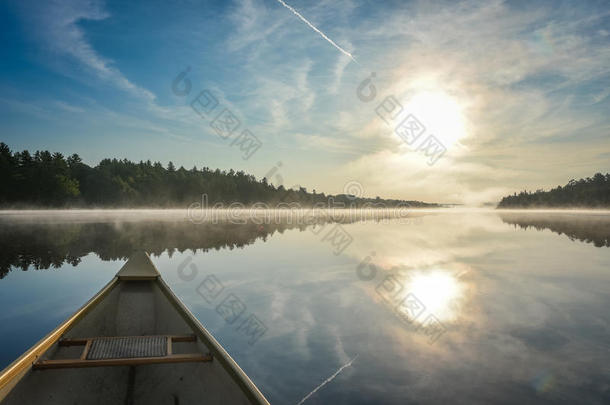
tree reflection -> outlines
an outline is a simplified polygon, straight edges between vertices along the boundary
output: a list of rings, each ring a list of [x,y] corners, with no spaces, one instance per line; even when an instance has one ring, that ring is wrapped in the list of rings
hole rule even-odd
[[[531,227],[538,230],[548,229],[559,234],[564,234],[572,240],[578,240],[588,243],[592,243],[597,247],[610,247],[610,218],[606,215],[558,213],[538,213],[517,212],[513,213],[501,213],[499,214],[503,222],[510,224],[523,229],[527,229]]]
[[[61,223],[38,223],[14,221],[3,221],[0,228],[0,243],[2,250],[0,257],[0,278],[5,277],[12,268],[19,268],[23,270],[58,268],[67,263],[77,266],[83,257],[92,252],[103,260],[126,260],[134,250],[144,250],[157,257],[166,251],[171,256],[174,252],[199,251],[242,248],[260,239],[264,241],[276,232],[282,233],[286,229],[298,227],[304,229],[306,225],[286,224],[258,224],[254,223],[238,224],[223,223],[215,224],[194,224],[188,221],[174,222],[163,221],[84,223],[67,222]]]

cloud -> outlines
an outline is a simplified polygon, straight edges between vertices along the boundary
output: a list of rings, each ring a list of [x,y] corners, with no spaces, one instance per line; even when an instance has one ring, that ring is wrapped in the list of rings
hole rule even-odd
[[[519,189],[552,186],[606,167],[602,152],[610,148],[608,116],[610,61],[607,24],[610,15],[606,7],[594,4],[515,3],[496,0],[484,3],[472,1],[434,3],[419,1],[396,4],[325,0],[307,6],[305,23],[331,30],[325,33],[344,49],[357,49],[359,65],[311,32],[312,27],[299,22],[290,3],[240,0],[211,12],[225,41],[190,41],[189,53],[205,56],[208,66],[192,76],[193,92],[186,98],[169,98],[176,106],[160,105],[153,94],[119,68],[121,61],[104,56],[86,30],[89,25],[113,23],[103,1],[22,3],[28,26],[50,55],[45,62],[60,61],[63,73],[78,80],[111,85],[120,96],[129,95],[115,119],[134,131],[160,133],[185,139],[219,140],[187,104],[202,88],[208,88],[265,143],[265,153],[293,168],[294,181],[325,192],[339,192],[350,178],[361,182],[376,195],[433,201],[482,202]],[[426,166],[423,156],[405,150],[404,144],[377,116],[374,109],[385,96],[392,94],[404,101],[425,86],[456,98],[462,108],[467,135],[433,167]],[[33,101],[30,114],[49,117],[55,110],[73,114],[84,108],[88,114],[79,114],[81,121],[113,117],[107,110],[97,115],[100,106],[51,95],[46,100],[63,99],[50,107]],[[376,71],[377,100],[365,104],[356,97],[356,88],[372,71]],[[429,128],[443,122],[443,114],[433,115]],[[161,26],[162,34],[172,38],[174,26]],[[15,102],[10,109],[25,111],[28,107]],[[181,33],[192,29],[181,19]],[[157,78],[170,83],[174,76]],[[206,82],[197,82],[199,72]]]
[[[267,8],[264,3],[253,0],[239,0],[236,6],[230,9],[229,20],[233,23],[234,31],[227,41],[228,47],[231,52],[240,51],[254,44],[259,44],[264,41],[285,23],[285,18],[281,18],[280,12],[275,11]]]
[[[607,19],[608,11],[599,13],[587,7],[556,8],[549,4],[514,6],[502,1],[486,2],[463,1],[455,4],[412,3],[402,9],[387,8],[344,33],[353,42],[360,43],[358,52],[375,58],[364,62],[378,72],[377,87],[382,95],[374,103],[356,106],[341,121],[361,122],[361,129],[347,132],[343,135],[365,139],[376,138],[378,148],[355,158],[340,169],[335,179],[351,175],[374,189],[376,194],[433,201],[460,201],[475,204],[494,200],[503,194],[526,187],[545,187],[566,181],[577,171],[598,170],[600,162],[594,151],[609,145],[599,137],[608,131],[608,121],[602,105],[607,97],[607,87],[596,88],[590,83],[606,83],[609,76],[610,50],[607,43],[600,47],[600,33],[597,27]],[[394,93],[399,99],[412,96],[423,80],[433,89],[445,92],[457,98],[463,107],[468,129],[467,136],[462,142],[464,148],[453,148],[432,168],[426,167],[416,154],[400,152],[400,141],[375,116],[374,109],[383,96]],[[350,77],[347,81],[358,83],[366,74],[357,79]],[[377,48],[363,47],[364,40]],[[576,147],[582,154],[569,153]],[[567,162],[558,169],[556,162]]]
[[[345,70],[349,64],[350,60],[342,57],[338,57],[334,67],[334,78],[333,82],[329,85],[328,90],[330,94],[337,95]]]
[[[82,108],[59,100],[55,101],[55,105],[62,109],[63,110],[72,113],[82,113],[86,111]]]
[[[126,108],[106,107],[96,99],[79,106],[63,101],[51,101],[57,111],[75,113],[85,113],[80,118],[82,122],[95,123],[101,128],[110,125],[113,130],[118,127],[127,134],[154,134],[164,136],[171,140],[177,140],[182,142],[200,140],[205,137],[208,141],[219,142],[219,138],[213,134],[208,125],[182,100],[175,106],[164,106],[159,104],[154,93],[143,87],[136,84],[126,77],[111,59],[105,57],[95,50],[80,23],[86,21],[102,21],[111,17],[102,0],[66,0],[40,3],[24,2],[20,4],[24,20],[35,38],[46,52],[47,61],[63,74],[80,81],[91,83],[92,75],[98,82],[109,84],[118,91],[118,99],[124,99],[124,93],[131,95],[130,103]],[[30,101],[31,110],[43,119],[58,121],[51,113],[43,114],[41,110],[49,110],[48,106],[40,106],[38,100]],[[163,78],[169,82],[174,78]],[[77,98],[82,100],[82,95],[78,94]]]
[[[87,68],[89,72],[101,80],[111,83],[118,88],[127,92],[137,97],[151,102],[155,101],[155,94],[133,83],[123,75],[119,69],[113,66],[113,62],[99,55],[89,42],[79,23],[86,20],[98,21],[106,19],[111,16],[105,11],[103,2],[95,0],[82,1],[72,0],[61,1],[37,2],[30,4],[25,13],[27,18],[32,18],[31,28],[35,31],[36,35],[49,51],[55,54],[69,56]]]
[[[333,21],[333,35],[358,50],[359,60],[367,69],[349,63],[349,59],[329,54],[306,33],[296,32],[291,22],[271,7],[251,1],[242,2],[245,8],[235,18],[237,33],[251,38],[247,70],[251,73],[249,91],[257,96],[256,102],[272,117],[262,131],[277,134],[278,143],[316,156],[303,181],[327,192],[338,192],[347,179],[362,181],[375,195],[474,204],[492,201],[511,191],[559,184],[600,165],[596,150],[607,148],[609,142],[602,139],[610,127],[603,107],[607,101],[610,54],[604,24],[608,17],[608,10],[595,10],[596,5],[556,7],[549,3],[515,5],[499,0],[483,3],[468,0],[455,3],[409,2],[400,7],[375,7],[367,11],[367,18],[358,18],[358,9],[365,6],[357,2],[318,4],[307,9],[307,17],[320,22]],[[400,139],[376,117],[375,108],[384,97],[392,94],[402,99],[411,97],[423,83],[434,90],[445,92],[460,102],[464,116],[467,136],[433,167],[427,166],[424,157],[406,150]],[[362,103],[355,96],[357,86],[372,70],[377,72],[378,99],[370,103]],[[553,168],[553,162],[565,162],[560,168]],[[249,19],[243,16],[244,10],[251,10]],[[576,145],[582,156],[572,154]]]

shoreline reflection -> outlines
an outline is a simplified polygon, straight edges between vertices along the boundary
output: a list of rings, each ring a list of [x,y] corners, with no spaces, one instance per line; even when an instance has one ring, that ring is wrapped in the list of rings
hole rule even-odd
[[[606,215],[561,213],[547,213],[543,214],[535,213],[519,212],[511,213],[503,212],[498,214],[503,222],[525,230],[532,228],[539,231],[547,229],[560,235],[565,235],[572,240],[576,240],[592,244],[597,247],[610,247],[610,216]]]

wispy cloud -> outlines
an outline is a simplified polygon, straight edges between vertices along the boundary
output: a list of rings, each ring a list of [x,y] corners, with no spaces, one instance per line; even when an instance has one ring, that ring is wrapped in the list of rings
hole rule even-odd
[[[0,102],[10,111],[48,122],[71,113],[71,124],[85,122],[127,134],[154,134],[173,138],[216,141],[207,124],[194,114],[187,99],[207,87],[265,142],[265,151],[273,161],[282,160],[295,181],[329,193],[340,192],[347,179],[357,180],[375,195],[439,201],[488,201],[516,189],[554,186],[575,177],[587,176],[606,166],[602,153],[610,147],[610,121],[607,116],[610,76],[609,7],[600,2],[562,3],[559,8],[551,2],[519,3],[497,0],[488,1],[372,3],[358,0],[307,2],[306,18],[286,0],[270,2],[263,0],[236,0],[230,5],[199,14],[202,6],[196,2],[183,5],[181,13],[215,19],[212,30],[205,20],[175,18],[175,25],[158,24],[158,37],[183,38],[185,33],[194,35],[181,44],[193,60],[167,59],[169,65],[153,68],[113,50],[115,37],[102,29],[137,17],[138,6],[113,9],[101,0],[35,2],[35,0],[14,1],[27,21],[22,31],[34,34],[45,52],[44,64],[78,81],[73,89],[65,81],[45,89],[29,89],[26,83],[7,83],[6,88],[17,87],[18,91],[3,93]],[[408,152],[399,138],[376,116],[375,107],[390,93],[404,101],[418,91],[422,82],[432,90],[449,94],[459,102],[468,128],[459,148],[449,150],[441,162],[431,168],[415,154]],[[353,62],[352,48],[376,73],[377,100],[364,104],[355,96],[358,85],[371,73]],[[172,63],[192,64],[193,93],[186,97],[172,97],[168,86],[179,68]],[[180,53],[161,40],[151,45],[142,24],[134,25],[130,41],[154,48],[150,54],[173,56]],[[194,152],[182,145],[171,148],[174,161]],[[260,161],[239,162],[244,170],[267,171]],[[227,168],[236,164],[225,155],[217,159]],[[428,128],[444,119],[434,110]],[[97,103],[78,103],[83,95],[95,99]],[[308,27],[298,31],[296,16]],[[207,31],[198,38],[195,34],[204,25]],[[318,29],[332,25],[332,33]],[[146,76],[132,75],[132,71],[146,72]]]
[[[151,102],[155,100],[155,95],[146,89],[135,84],[127,78],[118,68],[114,67],[112,61],[99,55],[91,45],[82,29],[78,24],[82,21],[87,20],[100,21],[111,16],[106,10],[102,1],[92,0],[87,1],[67,0],[65,1],[36,2],[29,6],[25,12],[26,18],[31,18],[33,23],[31,28],[50,51],[55,54],[69,56],[84,66],[99,79],[110,83],[122,90],[126,91],[135,96]]]
[[[82,113],[86,110],[82,108],[62,101],[57,100],[55,103],[58,107],[65,111],[72,113]]]

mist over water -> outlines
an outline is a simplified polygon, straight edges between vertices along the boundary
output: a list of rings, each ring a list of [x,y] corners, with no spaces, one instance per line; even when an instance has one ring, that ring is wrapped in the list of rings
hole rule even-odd
[[[17,211],[0,213],[0,302],[5,333],[0,336],[0,361],[4,367],[84,303],[112,277],[134,250],[147,250],[169,285],[242,367],[272,403],[296,403],[355,357],[353,363],[311,396],[306,403],[490,403],[607,403],[610,395],[607,384],[610,355],[610,295],[610,213],[601,211],[450,210],[411,210],[405,217],[351,217],[347,215],[284,215],[277,221],[264,221],[265,212],[257,215],[226,213],[222,220],[193,223],[185,210]],[[255,345],[217,314],[215,304],[206,301],[198,288],[207,275],[214,275],[265,323],[267,330]],[[187,261],[198,270],[188,280],[177,271]],[[348,243],[339,250],[331,234],[339,229]],[[418,317],[403,302],[410,299],[424,306]],[[430,316],[441,326],[435,335],[428,333]]]

